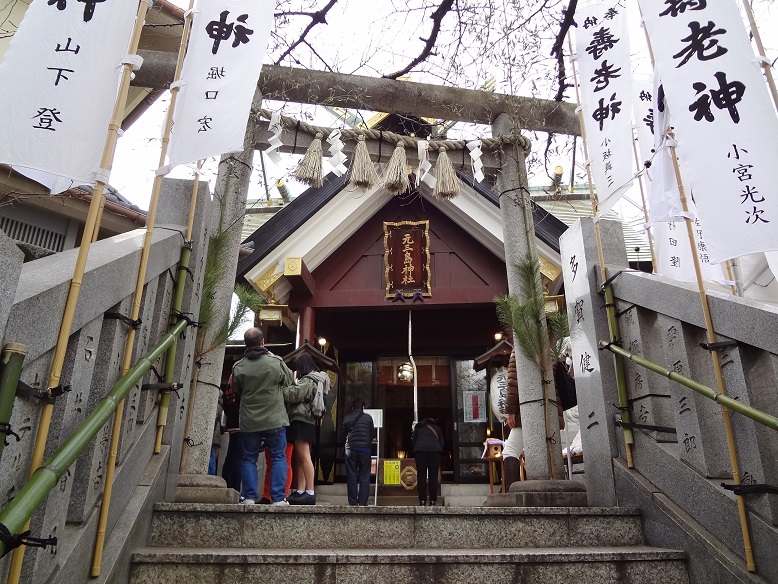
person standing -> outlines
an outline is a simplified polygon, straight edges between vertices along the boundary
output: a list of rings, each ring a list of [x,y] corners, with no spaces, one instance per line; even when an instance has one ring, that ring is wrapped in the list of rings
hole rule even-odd
[[[314,413],[315,399],[319,393],[323,407],[323,396],[329,391],[329,378],[326,373],[319,371],[311,356],[306,354],[301,354],[294,361],[297,383],[284,389],[284,397],[290,422],[286,440],[294,443],[293,464],[297,481],[297,491],[289,495],[288,500],[291,505],[314,505],[316,501],[314,486],[314,468],[310,448],[316,444],[316,429]]]
[[[259,328],[253,326],[244,333],[246,348],[243,358],[233,366],[233,386],[240,398],[239,427],[243,452],[241,462],[242,492],[245,504],[254,504],[258,498],[257,487],[258,480],[257,463],[259,453],[262,448],[269,449],[271,457],[271,504],[276,505],[288,505],[285,495],[287,472],[285,453],[286,445],[286,428],[289,424],[283,396],[283,388],[293,382],[293,375],[281,358],[270,353],[264,346],[264,336]]]
[[[416,465],[419,502],[419,506],[425,506],[428,500],[430,506],[436,505],[438,486],[438,479],[442,454],[444,447],[444,439],[442,430],[435,420],[431,418],[425,418],[417,423],[413,431],[412,446]],[[427,488],[429,484],[429,498],[427,494]]]
[[[227,450],[222,469],[222,476],[229,487],[241,492],[241,469],[242,449],[240,441],[239,422],[239,398],[233,386],[233,379],[231,374],[227,383],[224,387],[221,399],[224,415],[224,430],[228,435],[228,441]]]
[[[367,506],[369,497],[371,468],[371,453],[373,437],[375,432],[373,418],[364,411],[364,400],[357,398],[352,403],[352,411],[345,416],[343,426],[346,434],[345,453],[345,458],[347,477],[347,492],[349,505]]]

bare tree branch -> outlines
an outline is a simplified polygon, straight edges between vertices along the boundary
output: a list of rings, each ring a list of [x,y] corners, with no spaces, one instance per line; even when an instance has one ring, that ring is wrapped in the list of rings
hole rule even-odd
[[[454,0],[443,0],[436,10],[430,16],[433,21],[433,27],[428,39],[419,39],[425,41],[425,45],[421,53],[415,58],[404,68],[394,73],[382,76],[389,79],[396,79],[406,74],[419,64],[425,60],[431,55],[441,27],[441,22],[444,16],[451,10]]]
[[[311,17],[311,21],[302,33],[300,37],[286,49],[276,61],[276,65],[280,64],[297,46],[304,42],[307,35],[316,24],[326,24],[326,13],[336,4],[337,0],[330,0],[325,7],[313,13],[287,13],[290,14],[296,14],[309,16]]]

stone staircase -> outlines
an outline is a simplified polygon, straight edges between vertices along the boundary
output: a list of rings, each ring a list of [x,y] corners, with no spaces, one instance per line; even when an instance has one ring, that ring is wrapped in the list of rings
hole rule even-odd
[[[283,507],[188,503],[158,503],[155,508],[148,546],[133,554],[129,584],[178,584],[182,583],[257,584],[293,581],[298,583],[427,582],[513,582],[552,583],[565,582],[651,584],[689,583],[684,552],[649,547],[644,544],[640,514],[636,511],[616,508],[420,507],[353,507],[334,505]]]
[[[490,490],[488,485],[480,484],[441,484],[441,494],[436,502],[440,506],[479,507],[484,505]],[[348,505],[347,492],[347,486],[343,483],[327,485],[316,485],[317,504]],[[393,495],[383,495],[379,492],[378,504],[382,506],[413,506],[417,504],[418,498],[415,490],[409,490],[405,496]],[[372,505],[374,500],[375,485],[371,485],[369,504]]]

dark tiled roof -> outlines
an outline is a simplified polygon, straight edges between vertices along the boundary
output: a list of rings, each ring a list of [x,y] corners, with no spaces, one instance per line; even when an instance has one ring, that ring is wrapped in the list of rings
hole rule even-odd
[[[559,243],[559,238],[567,229],[566,225],[547,211],[533,203],[532,211],[536,237],[537,237],[556,252],[560,252]],[[489,177],[480,183],[475,182],[472,175],[462,171],[457,171],[459,178],[486,199],[499,208],[499,201],[497,196],[491,188],[492,182]]]
[[[259,262],[284,241],[322,208],[337,194],[346,186],[349,174],[339,177],[329,178],[322,188],[309,188],[294,199],[286,206],[279,211],[244,241],[254,243],[254,252],[238,261],[236,281],[241,282],[246,274]]]

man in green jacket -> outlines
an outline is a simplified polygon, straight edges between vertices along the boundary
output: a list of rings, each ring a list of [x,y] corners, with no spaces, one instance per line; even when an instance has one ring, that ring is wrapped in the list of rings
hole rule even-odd
[[[259,497],[257,490],[258,480],[257,461],[260,449],[269,448],[271,461],[270,472],[270,492],[272,505],[288,505],[285,496],[287,466],[285,454],[286,444],[286,428],[289,424],[282,389],[293,382],[293,374],[280,357],[271,354],[264,346],[264,336],[259,328],[254,327],[247,330],[244,335],[246,350],[243,358],[233,366],[233,387],[240,396],[239,427],[243,449],[241,462],[242,492],[245,504],[254,504]]]

